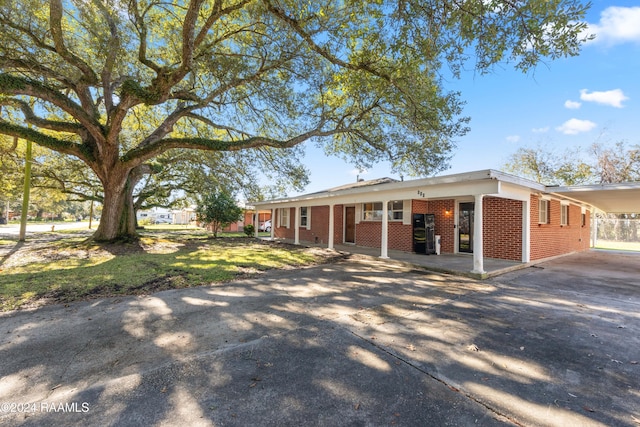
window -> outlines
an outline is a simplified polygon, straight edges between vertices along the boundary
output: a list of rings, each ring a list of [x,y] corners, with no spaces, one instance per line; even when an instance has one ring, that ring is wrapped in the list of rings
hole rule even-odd
[[[289,228],[289,209],[287,208],[281,208],[279,214],[280,212],[279,219],[279,227]]]
[[[363,203],[363,219],[366,221],[381,221],[383,213],[382,202],[376,202],[372,203]],[[388,203],[387,211],[388,219],[392,221],[399,221],[403,220],[403,201],[392,201]]]
[[[403,201],[399,200],[401,201],[395,201],[389,202],[389,220],[402,220],[403,218]]]
[[[309,216],[308,214],[309,212],[307,207],[301,207],[300,210],[300,226],[303,227],[307,227],[309,224]]]
[[[561,207],[561,217],[560,224],[563,225],[568,225],[569,223],[569,205],[562,204]]]
[[[382,221],[382,202],[376,202],[374,203],[367,203],[363,204],[363,219],[366,221]]]
[[[541,199],[539,200],[538,209],[539,219],[538,223],[541,224],[545,224],[549,223],[549,200]]]

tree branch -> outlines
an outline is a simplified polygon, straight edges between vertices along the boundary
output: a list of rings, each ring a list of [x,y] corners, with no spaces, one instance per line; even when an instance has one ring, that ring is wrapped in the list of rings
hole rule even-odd
[[[40,128],[57,131],[76,134],[82,136],[86,135],[86,131],[82,125],[76,123],[48,120],[36,116],[31,107],[25,102],[17,99],[9,98],[0,98],[0,105],[10,105],[20,109],[24,114],[26,122]]]
[[[0,119],[0,133],[3,134],[29,140],[39,145],[65,154],[69,154],[77,157],[88,163],[89,163],[91,159],[84,151],[81,145],[68,141],[55,138],[32,129],[16,125]]]
[[[201,138],[165,138],[151,145],[139,146],[130,150],[122,156],[121,160],[123,163],[132,162],[139,164],[153,157],[158,153],[174,148],[198,149],[212,151],[238,151],[247,149],[260,147],[289,148],[293,147],[314,137],[325,137],[337,134],[351,132],[351,129],[343,129],[321,130],[323,123],[321,123],[314,129],[286,140],[279,140],[262,136],[258,136],[247,138],[243,140],[224,140]]]
[[[62,23],[63,8],[61,0],[50,0],[50,27],[51,35],[53,39],[56,51],[63,59],[80,70],[85,78],[87,83],[94,84],[98,82],[97,76],[88,64],[68,50],[65,45],[63,36]]]
[[[93,120],[95,119],[88,115],[83,108],[61,93],[41,83],[24,78],[0,73],[0,93],[8,95],[22,95],[34,97],[51,103],[69,114],[83,126],[84,126],[93,138],[98,141],[103,140],[104,138],[100,124]]]

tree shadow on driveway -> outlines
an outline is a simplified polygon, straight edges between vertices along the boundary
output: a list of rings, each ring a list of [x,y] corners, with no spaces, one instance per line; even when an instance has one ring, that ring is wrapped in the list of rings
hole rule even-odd
[[[306,269],[268,272],[257,278],[198,288],[167,291],[144,297],[100,300],[2,316],[0,331],[1,373],[0,401],[89,403],[89,412],[0,414],[2,423],[32,425],[102,424],[107,425],[381,425],[633,425],[639,404],[637,354],[639,330],[638,300],[600,299],[599,304],[584,301],[569,292],[512,276],[488,282],[411,271],[404,267],[349,261]],[[536,269],[520,273],[535,278]]]

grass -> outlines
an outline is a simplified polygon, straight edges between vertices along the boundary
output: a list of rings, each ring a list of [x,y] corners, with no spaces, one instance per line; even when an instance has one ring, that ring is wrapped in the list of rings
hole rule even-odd
[[[228,238],[210,239],[204,234],[180,235],[168,233],[145,233],[138,243],[121,245],[102,245],[87,242],[71,235],[29,251],[31,258],[28,263],[6,263],[7,255],[0,263],[0,312],[51,302],[68,302],[91,298],[124,295],[146,294],[166,289],[181,288],[219,283],[270,269],[283,269],[314,264],[320,262],[320,257],[302,247],[269,243],[247,238]],[[2,240],[0,247],[14,246],[17,242],[12,242],[8,245]],[[25,247],[9,256],[18,258]]]
[[[619,250],[626,251],[640,251],[640,242],[621,242],[615,241],[597,240],[596,248],[601,249]]]

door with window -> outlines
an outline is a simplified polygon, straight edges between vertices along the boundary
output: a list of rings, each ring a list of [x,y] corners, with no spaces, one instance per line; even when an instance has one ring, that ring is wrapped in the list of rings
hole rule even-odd
[[[459,206],[458,231],[458,244],[459,242],[458,252],[473,253],[474,216],[474,202],[468,203],[460,203]]]
[[[344,239],[345,243],[355,243],[355,228],[356,222],[355,207],[351,206],[352,207],[345,207],[345,237]]]

